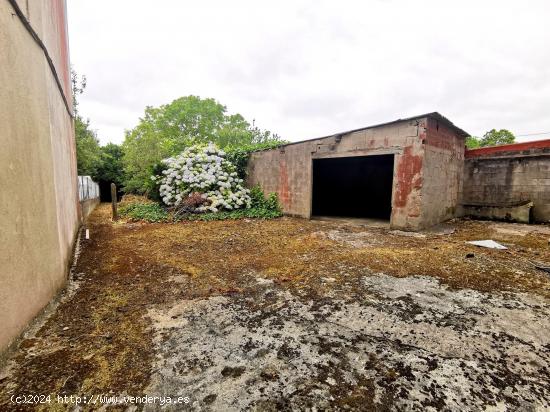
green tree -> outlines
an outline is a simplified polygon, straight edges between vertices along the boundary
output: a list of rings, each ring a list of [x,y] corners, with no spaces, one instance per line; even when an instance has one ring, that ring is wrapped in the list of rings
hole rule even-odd
[[[499,145],[510,144],[515,142],[515,136],[509,131],[505,129],[498,130],[492,129],[486,133],[481,140],[481,147],[490,146],[494,146]]]
[[[101,152],[99,142],[94,131],[91,129],[89,119],[85,119],[79,114],[78,107],[78,101],[77,97],[83,93],[86,87],[86,76],[80,78],[75,71],[71,68],[72,95],[73,99],[75,134],[77,158],[77,169],[79,175],[86,175],[95,176],[101,160]]]
[[[213,142],[221,148],[228,149],[253,144],[280,140],[279,136],[275,135],[252,126],[239,114],[227,115],[227,108],[215,100],[210,98],[202,99],[197,96],[187,96],[176,99],[169,104],[158,107],[146,107],[144,115],[135,128],[126,132],[123,148],[123,161],[125,176],[125,191],[143,193],[147,192],[151,186],[150,178],[154,169],[158,169],[158,163],[163,159],[177,154],[193,144]]]
[[[92,177],[97,181],[103,181],[116,184],[119,188],[123,185],[124,177],[122,160],[123,154],[122,147],[113,143],[108,143],[108,144],[100,148],[101,154],[101,159],[95,175]]]
[[[515,142],[515,136],[509,131],[505,129],[497,130],[493,129],[483,134],[485,135],[481,138],[470,136],[466,139],[466,146],[471,149],[482,147],[503,145],[510,144]]]
[[[474,136],[468,136],[466,139],[466,146],[468,149],[472,149],[479,148],[481,144],[479,138]]]
[[[89,120],[84,120],[79,116],[75,116],[75,137],[76,141],[77,163],[78,175],[86,175],[95,176],[101,161],[101,149],[97,138],[94,131],[90,129],[90,125]]]

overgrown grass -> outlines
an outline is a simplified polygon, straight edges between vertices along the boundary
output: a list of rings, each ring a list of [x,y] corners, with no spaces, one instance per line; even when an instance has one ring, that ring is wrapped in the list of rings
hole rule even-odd
[[[248,209],[238,209],[231,211],[224,211],[213,213],[191,214],[183,215],[179,220],[202,221],[228,220],[232,220],[248,218],[259,219],[270,219],[282,216],[282,212],[270,210],[263,208],[250,208]]]
[[[130,219],[138,221],[157,222],[164,222],[168,221],[170,217],[168,212],[157,203],[129,203],[119,208],[119,214],[124,217],[130,218]]]

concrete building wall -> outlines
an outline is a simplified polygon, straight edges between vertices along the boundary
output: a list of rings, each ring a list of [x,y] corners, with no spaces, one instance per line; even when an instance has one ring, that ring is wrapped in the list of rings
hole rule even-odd
[[[7,347],[50,300],[65,283],[75,237],[80,223],[80,213],[77,188],[76,160],[73,122],[43,51],[33,39],[7,1],[0,1],[0,116],[2,149],[0,153],[0,162],[3,166],[0,176],[0,245],[0,352]],[[18,2],[21,9],[47,48],[61,82],[66,101],[71,102],[67,37],[64,0],[53,0],[46,2]]]
[[[415,229],[435,223],[452,216],[456,207],[462,171],[463,155],[450,153],[454,150],[463,151],[463,138],[458,137],[452,129],[447,130],[441,127],[440,131],[429,132],[429,117],[420,117],[333,136],[286,145],[279,148],[252,153],[249,163],[247,184],[251,185],[260,184],[266,193],[274,192],[278,194],[285,213],[307,218],[311,217],[312,159],[390,154],[394,154],[394,173],[392,195],[392,210],[390,223],[393,228]],[[452,157],[452,168],[441,175],[426,171],[425,162],[442,169]],[[428,173],[426,182],[434,185],[434,189],[428,188],[424,183],[424,173]],[[435,202],[444,197],[442,211]],[[444,186],[452,186],[445,189],[442,195],[439,190]],[[448,137],[452,142],[443,142]]]
[[[447,125],[429,117],[424,144],[424,160],[425,164],[423,176],[422,195],[422,218],[424,226],[430,226],[454,217],[461,213],[460,208],[460,196],[462,192],[462,182],[464,163],[465,137],[459,135]]]
[[[542,222],[550,222],[550,140],[516,144],[490,148],[484,148],[467,151],[464,172],[464,180],[463,203],[467,205],[484,205],[488,206],[513,205],[529,201],[533,203],[532,213],[535,221]]]

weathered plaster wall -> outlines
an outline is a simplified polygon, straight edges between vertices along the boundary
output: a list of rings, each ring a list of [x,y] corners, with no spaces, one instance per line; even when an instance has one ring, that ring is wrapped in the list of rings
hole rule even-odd
[[[280,148],[253,153],[249,162],[248,177],[248,185],[260,184],[266,193],[273,192],[278,193],[285,213],[308,218],[311,213],[311,190],[312,158],[359,156],[382,154],[395,154],[391,226],[403,228],[416,228],[422,225],[421,208],[421,191],[424,150],[419,133],[423,133],[422,124],[426,120],[420,119],[352,132],[341,136],[341,141],[336,135],[323,139],[316,139],[295,144],[290,144]]]
[[[532,211],[534,220],[540,222],[550,222],[550,141],[546,141],[532,142],[513,145],[502,146],[498,148],[487,148],[467,151],[464,172],[463,204],[479,205],[511,205],[526,201],[533,201]]]
[[[0,177],[0,245],[0,352],[9,345],[64,284],[74,240],[80,221],[77,191],[75,147],[72,122],[43,53],[16,16],[8,2],[2,1],[0,5],[0,112],[0,140],[2,144],[0,159],[2,170]],[[67,99],[71,102],[69,76],[68,45],[66,40],[65,3],[61,0],[44,2],[19,2],[20,6],[47,47],[63,84]]]
[[[464,163],[465,138],[460,136],[447,125],[428,117],[424,143],[424,167],[422,191],[422,210],[423,222],[426,227],[449,219],[460,213],[458,209],[462,187],[462,182]]]

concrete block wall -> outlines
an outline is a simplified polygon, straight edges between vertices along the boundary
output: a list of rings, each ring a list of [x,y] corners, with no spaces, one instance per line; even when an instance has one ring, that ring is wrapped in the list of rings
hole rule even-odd
[[[394,154],[394,175],[392,193],[392,213],[390,223],[392,227],[406,229],[418,229],[450,215],[456,205],[449,203],[457,200],[458,194],[457,186],[461,175],[458,171],[462,160],[460,155],[454,157],[452,169],[440,175],[429,175],[428,180],[432,187],[428,190],[423,189],[426,150],[424,142],[429,142],[429,162],[442,167],[454,156],[449,152],[464,143],[453,136],[451,146],[442,147],[442,142],[449,133],[442,128],[440,133],[428,133],[428,118],[416,118],[328,137],[286,145],[280,148],[257,152],[251,155],[248,170],[248,185],[260,184],[266,193],[278,192],[285,214],[309,218],[311,214],[312,160],[318,158],[364,156],[382,154]],[[431,203],[437,196],[445,197],[443,212],[435,210],[437,206]],[[441,194],[441,190],[446,184],[454,187]],[[428,214],[423,211],[426,207],[431,208]],[[424,195],[428,198],[428,202],[422,200]]]
[[[430,226],[452,218],[460,213],[459,207],[462,190],[464,159],[465,137],[459,135],[447,125],[432,118],[428,118],[424,143],[424,167],[422,191],[422,210],[423,222],[425,226]]]
[[[463,203],[477,205],[510,205],[526,201],[533,201],[532,218],[538,222],[550,222],[550,141],[534,142],[530,147],[525,144],[501,146],[496,152],[493,148],[471,150],[466,152],[464,176]]]
[[[312,166],[312,159],[319,158],[345,156],[362,156],[372,154],[385,154],[392,153],[396,155],[395,163],[403,176],[415,171],[420,173],[419,167],[415,168],[413,164],[420,155],[416,153],[421,147],[417,140],[418,129],[416,124],[386,126],[382,128],[357,131],[340,137],[334,136],[286,145],[280,148],[253,153],[250,158],[248,172],[248,185],[259,184],[266,193],[277,192],[285,214],[309,218],[311,214]],[[410,217],[406,208],[418,209],[414,205],[416,199],[413,193],[419,188],[393,181],[399,192],[397,203],[396,224],[406,226],[408,218],[417,219],[416,214]],[[408,147],[406,154],[402,155],[404,145]],[[407,161],[401,162],[402,156]],[[408,224],[414,225],[413,221]]]

